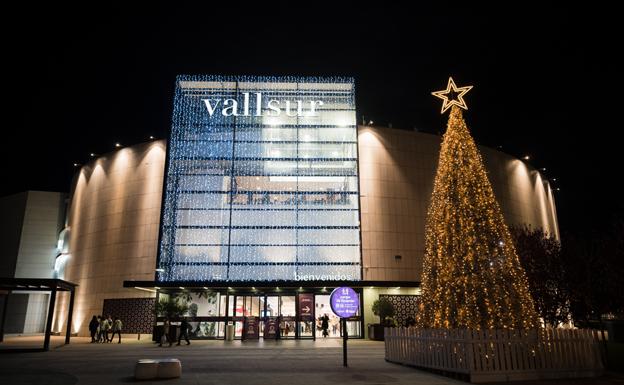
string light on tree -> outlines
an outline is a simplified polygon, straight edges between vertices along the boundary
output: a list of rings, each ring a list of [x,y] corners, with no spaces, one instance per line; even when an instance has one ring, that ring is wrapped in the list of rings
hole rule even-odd
[[[478,329],[505,328],[528,329],[538,326],[538,320],[525,273],[521,266],[509,232],[487,176],[481,156],[462,116],[462,109],[468,109],[463,97],[473,86],[457,87],[450,77],[447,89],[431,93],[444,100],[442,112],[451,109],[446,133],[444,134],[431,202],[427,216],[425,240],[426,247],[423,271],[421,304],[418,320],[421,327],[434,328],[465,328]]]

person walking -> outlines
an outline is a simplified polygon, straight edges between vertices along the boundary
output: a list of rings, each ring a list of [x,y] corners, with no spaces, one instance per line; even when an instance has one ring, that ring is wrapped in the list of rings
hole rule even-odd
[[[188,333],[191,326],[189,322],[188,322],[186,318],[183,318],[180,325],[180,334],[178,338],[177,345],[178,347],[181,343],[182,338],[184,338],[188,346],[190,343]]]
[[[159,347],[162,347],[163,342],[165,341],[169,342],[169,346],[171,347],[172,345],[172,341],[169,334],[171,324],[168,318],[166,318],[163,324],[162,331],[162,335],[161,335]]]
[[[329,318],[327,314],[325,313],[321,318],[321,322],[322,334],[324,338],[329,336],[328,330],[329,326]]]
[[[115,334],[118,334],[118,343],[121,343],[121,332],[123,324],[121,320],[117,317],[116,317],[113,323],[112,328],[112,335],[110,339],[111,343],[114,338]]]
[[[97,316],[94,315],[91,320],[89,324],[89,329],[91,337],[91,343],[95,343],[96,341],[96,336],[98,331],[99,323]]]
[[[113,324],[113,320],[111,315],[109,314],[106,320],[107,321],[106,325],[105,338],[107,339],[104,341],[109,343],[112,342],[112,336],[110,336],[112,330]]]
[[[107,320],[103,316],[99,316],[101,317],[98,317],[99,321],[99,327],[97,343],[105,342],[105,339],[104,341],[107,325]]]

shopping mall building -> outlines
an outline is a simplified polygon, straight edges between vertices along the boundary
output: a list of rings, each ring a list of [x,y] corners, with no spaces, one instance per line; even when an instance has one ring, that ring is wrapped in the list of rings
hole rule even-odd
[[[432,190],[441,138],[431,134],[374,126],[357,126],[353,78],[334,78],[181,76],[177,78],[172,125],[168,140],[153,140],[115,150],[95,158],[80,168],[71,188],[63,237],[68,246],[56,262],[56,275],[77,285],[72,330],[85,336],[91,316],[103,313],[121,317],[128,333],[151,333],[155,320],[153,313],[155,298],[175,298],[188,304],[195,338],[223,338],[226,323],[233,322],[239,338],[246,317],[259,317],[260,336],[270,336],[262,325],[280,315],[282,338],[315,338],[317,318],[325,313],[330,316],[330,337],[340,334],[328,302],[332,288],[346,285],[355,288],[361,299],[361,312],[348,322],[349,336],[366,336],[366,324],[380,322],[370,307],[382,295],[395,304],[397,322],[402,323],[416,314],[423,258],[425,219]],[[527,163],[496,150],[480,147],[494,191],[509,225],[529,225],[559,237],[554,199],[549,182]],[[60,294],[53,329],[65,330],[68,296]]]

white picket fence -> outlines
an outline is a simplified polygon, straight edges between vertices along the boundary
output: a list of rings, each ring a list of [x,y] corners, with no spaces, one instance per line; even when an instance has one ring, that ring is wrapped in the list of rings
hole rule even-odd
[[[386,328],[384,333],[385,343],[385,357],[387,361],[447,373],[457,373],[465,375],[474,383],[483,382],[562,378],[589,377],[601,375],[604,370],[601,352],[601,344],[598,331],[573,329],[544,329],[524,331],[517,330],[423,329],[413,328]]]

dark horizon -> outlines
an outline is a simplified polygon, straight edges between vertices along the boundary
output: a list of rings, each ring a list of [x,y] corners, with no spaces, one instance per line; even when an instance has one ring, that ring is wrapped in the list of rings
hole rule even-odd
[[[613,123],[609,106],[616,105],[623,63],[617,56],[618,34],[615,11],[527,4],[524,8],[483,9],[447,6],[414,10],[391,6],[383,10],[321,6],[299,12],[291,8],[225,9],[178,4],[169,8],[120,7],[80,9],[47,5],[15,12],[19,24],[8,41],[9,125],[11,150],[2,152],[4,182],[2,196],[26,190],[68,191],[75,164],[88,162],[90,152],[100,154],[112,151],[116,142],[129,146],[153,136],[165,139],[171,120],[175,76],[179,74],[354,76],[359,123],[363,116],[379,125],[438,134],[445,131],[447,115],[440,115],[440,102],[430,92],[445,88],[449,74],[459,86],[474,85],[466,97],[469,109],[464,115],[476,142],[519,157],[531,155],[530,164],[555,182],[558,215],[562,232],[599,230],[615,215],[622,216],[624,201],[615,184],[619,159],[616,144],[617,119]],[[82,18],[71,17],[80,11]]]

